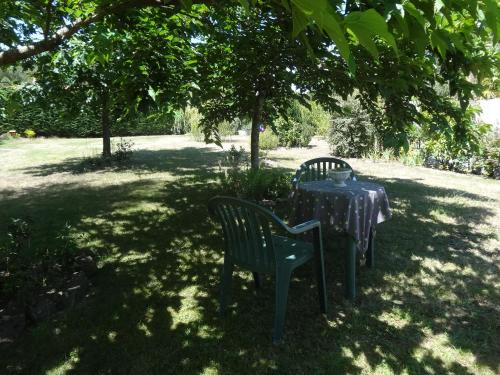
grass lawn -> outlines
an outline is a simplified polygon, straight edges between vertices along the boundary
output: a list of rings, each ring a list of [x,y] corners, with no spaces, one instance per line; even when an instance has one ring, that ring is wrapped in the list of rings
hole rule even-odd
[[[101,255],[101,270],[93,280],[93,295],[77,306],[34,328],[13,345],[0,347],[0,373],[74,373],[278,374],[492,374],[500,372],[500,233],[500,182],[477,177],[396,164],[354,160],[349,161],[361,178],[377,181],[385,186],[393,209],[393,220],[378,226],[376,267],[372,270],[361,266],[358,276],[358,297],[353,305],[342,298],[343,258],[333,251],[326,253],[329,314],[320,316],[311,266],[296,273],[290,288],[284,345],[274,346],[271,341],[274,294],[273,279],[266,279],[262,290],[255,294],[250,274],[242,272],[235,277],[232,312],[223,320],[216,314],[221,257],[221,236],[207,216],[206,201],[217,192],[216,172],[221,149],[197,143],[184,136],[134,137],[136,151],[127,169],[86,171],[81,158],[99,154],[99,139],[53,139],[21,140],[0,145],[0,227],[3,232],[9,218],[29,214],[34,220],[36,244],[49,247],[67,222],[83,247],[95,247]],[[317,141],[310,149],[276,151],[269,154],[271,161],[292,171],[303,161],[327,153],[326,144]],[[246,145],[247,139],[235,138],[233,143]]]

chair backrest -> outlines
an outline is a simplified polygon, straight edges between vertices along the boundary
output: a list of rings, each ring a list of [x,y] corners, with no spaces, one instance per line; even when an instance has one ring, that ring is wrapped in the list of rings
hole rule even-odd
[[[272,234],[273,225],[279,227],[284,225],[280,219],[275,216],[272,212],[262,207],[247,201],[231,197],[218,196],[211,199],[208,204],[210,213],[219,220],[222,226],[224,237],[226,256],[230,257],[232,262],[239,265],[258,272],[273,273],[275,270],[275,255]]]
[[[297,187],[298,183],[301,182],[324,180],[328,177],[328,171],[334,169],[347,168],[352,170],[350,178],[355,180],[355,175],[353,170],[351,166],[345,161],[336,158],[330,157],[322,157],[309,160],[303,163],[297,171],[292,181],[293,188]]]

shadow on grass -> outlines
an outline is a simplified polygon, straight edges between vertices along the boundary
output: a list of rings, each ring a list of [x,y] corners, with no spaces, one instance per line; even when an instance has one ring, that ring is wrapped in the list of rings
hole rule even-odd
[[[47,246],[68,220],[78,233],[88,233],[89,244],[107,255],[95,281],[95,295],[76,308],[31,330],[13,346],[0,349],[0,367],[10,372],[37,372],[55,369],[78,373],[106,372],[117,373],[172,373],[195,374],[212,369],[224,374],[243,373],[367,373],[378,367],[397,372],[470,374],[459,355],[465,353],[475,356],[477,363],[495,372],[498,366],[499,345],[494,327],[498,319],[498,292],[493,285],[499,267],[493,263],[493,254],[482,246],[495,235],[478,229],[493,212],[482,206],[484,197],[455,190],[430,187],[414,181],[399,179],[382,181],[389,195],[394,212],[393,219],[379,228],[377,267],[373,270],[362,269],[359,275],[359,298],[353,306],[342,299],[342,261],[336,253],[326,254],[330,310],[327,318],[320,316],[311,268],[305,267],[293,278],[289,297],[285,344],[276,347],[270,344],[274,301],[272,280],[267,278],[261,292],[255,294],[249,274],[239,272],[234,283],[234,310],[223,320],[217,314],[219,269],[222,257],[220,233],[209,218],[205,202],[217,192],[218,186],[212,182],[210,170],[216,166],[219,153],[189,148],[145,153],[140,170],[167,171],[178,178],[170,183],[147,178],[114,186],[96,187],[74,184],[58,184],[31,191],[20,197],[2,199],[0,211],[12,217],[28,211],[38,223],[39,242]],[[467,197],[467,205],[451,198],[457,196]],[[452,347],[456,350],[448,356],[440,351]],[[51,165],[45,171],[61,170]]]
[[[32,167],[19,169],[20,172],[34,176],[41,177],[59,173],[81,174],[105,171],[131,171],[139,174],[144,173],[167,172],[175,172],[176,176],[188,174],[193,171],[198,173],[206,168],[211,168],[216,167],[218,162],[221,158],[220,152],[211,151],[207,148],[186,147],[181,149],[145,150],[146,149],[135,150],[131,156],[130,160],[120,162],[112,159],[106,160],[99,157],[84,157],[68,158],[61,162],[53,163],[46,163]]]

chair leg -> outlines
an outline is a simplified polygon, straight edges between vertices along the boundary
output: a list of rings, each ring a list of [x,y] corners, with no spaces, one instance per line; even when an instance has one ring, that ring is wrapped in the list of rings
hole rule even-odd
[[[232,273],[233,275],[234,265],[230,261],[225,259],[223,269],[221,288],[220,305],[220,311],[221,315],[224,315],[227,305],[230,303],[231,297]]]
[[[283,337],[285,319],[288,293],[291,273],[289,270],[284,271],[282,270],[277,270],[276,275],[276,306],[274,323],[273,342],[275,344],[279,344]]]
[[[376,232],[374,227],[372,227],[370,232],[370,236],[369,243],[366,256],[366,263],[367,267],[372,268],[374,267],[375,263],[375,236]]]
[[[346,259],[345,274],[345,297],[350,300],[354,300],[356,295],[356,263],[357,247],[355,241],[352,237],[349,237],[347,249]]]
[[[258,272],[252,272],[254,280],[255,286],[256,289],[260,289],[262,285],[262,281],[261,277]]]
[[[326,287],[325,274],[324,261],[323,257],[321,233],[319,228],[315,228],[313,233],[314,239],[314,245],[315,255],[314,257],[316,265],[316,271],[319,302],[320,304],[320,310],[324,315],[327,311],[327,304]]]

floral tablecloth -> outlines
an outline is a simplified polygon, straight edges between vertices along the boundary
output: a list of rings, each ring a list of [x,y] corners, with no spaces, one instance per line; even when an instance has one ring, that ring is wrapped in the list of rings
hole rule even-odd
[[[355,240],[359,252],[364,253],[368,247],[371,227],[390,219],[391,212],[387,195],[383,186],[374,183],[361,181],[346,181],[346,187],[338,187],[328,180],[300,183],[296,189],[293,199],[294,208],[291,217],[291,225],[314,219],[321,221],[324,238],[329,238],[336,233],[343,232],[349,234]]]

